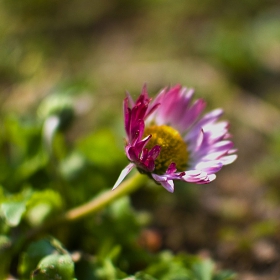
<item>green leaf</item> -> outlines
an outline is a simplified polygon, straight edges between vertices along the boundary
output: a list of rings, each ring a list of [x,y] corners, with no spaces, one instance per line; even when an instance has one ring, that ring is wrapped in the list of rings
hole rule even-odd
[[[38,241],[30,243],[26,251],[21,254],[18,269],[18,271],[22,278],[25,279],[29,278],[32,271],[36,270],[38,263],[46,257],[53,254],[61,256],[62,255],[66,255],[68,254],[59,241],[53,238],[50,238],[46,239],[42,239]]]
[[[60,166],[60,171],[62,175],[65,179],[70,180],[75,178],[78,177],[78,176],[84,168],[86,164],[85,158],[80,153],[74,152],[67,157],[61,161]]]
[[[235,273],[231,271],[225,270],[226,271],[221,271],[217,273],[218,274],[214,276],[213,279],[214,280],[232,280],[236,279],[236,275],[237,277],[236,273]]]
[[[196,278],[193,278],[193,274],[191,270],[191,265],[194,260],[196,260],[197,259],[193,258],[190,259],[184,255],[173,256],[172,253],[167,251],[160,254],[158,261],[149,266],[145,271],[148,274],[156,278],[156,279],[167,280],[196,280]]]
[[[8,271],[8,270],[10,266],[10,262],[12,258],[11,247],[11,241],[9,237],[2,235],[0,235],[0,275],[0,279],[7,279]]]
[[[20,201],[22,202],[8,202],[2,203],[1,208],[2,211],[5,219],[8,224],[13,227],[17,226],[20,223],[22,216],[24,213],[26,209],[26,202],[24,201]]]
[[[35,270],[37,265],[42,258],[48,255],[53,253],[55,250],[54,246],[51,244],[49,240],[44,239],[34,242],[32,242],[28,247],[26,251],[22,253],[19,264],[18,269],[19,274],[25,279],[29,278],[30,276],[31,271]]]
[[[157,279],[143,272],[138,272],[134,275],[136,276],[130,276],[126,278],[121,279],[123,280],[157,280]]]
[[[119,163],[122,158],[123,160],[123,150],[117,146],[116,141],[115,135],[109,129],[103,129],[88,136],[78,141],[77,146],[78,150],[90,161],[99,166],[105,166],[106,168],[114,166]]]
[[[214,262],[209,259],[205,259],[207,260],[203,260],[200,262],[198,262],[193,265],[193,269],[198,280],[211,280],[213,275],[214,269]]]
[[[72,260],[70,255],[66,254],[65,255],[51,254],[53,255],[49,255],[42,259],[38,265],[38,267],[32,274],[32,280],[48,280],[52,279],[69,280],[73,279],[74,275],[74,264]]]
[[[71,117],[74,113],[73,108],[73,99],[68,96],[65,94],[61,94],[57,93],[59,94],[54,94],[49,96],[43,100],[38,109],[38,115],[43,119],[45,119],[52,115],[63,115],[64,113],[71,114]]]
[[[47,163],[48,159],[46,154],[44,152],[40,152],[33,156],[34,157],[27,158],[19,165],[15,172],[16,181],[18,182],[19,181],[25,180],[39,170],[45,167]]]
[[[34,192],[30,198],[27,203],[27,207],[26,216],[29,221],[32,225],[38,225],[54,212],[57,212],[62,209],[63,205],[63,201],[60,194],[57,192],[53,190],[47,189],[48,190],[38,191]]]

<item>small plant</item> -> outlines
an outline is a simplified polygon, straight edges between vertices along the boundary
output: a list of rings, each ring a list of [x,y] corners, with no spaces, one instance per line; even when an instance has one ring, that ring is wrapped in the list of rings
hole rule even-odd
[[[201,100],[191,103],[193,91],[178,86],[162,90],[152,103],[145,86],[140,96],[135,103],[129,95],[124,100],[125,129],[127,136],[125,147],[125,153],[130,163],[123,171],[115,184],[119,169],[125,162],[122,149],[116,142],[112,130],[103,127],[89,135],[83,136],[70,144],[66,140],[67,129],[75,119],[74,101],[61,95],[45,100],[40,107],[37,119],[24,119],[13,116],[4,116],[0,133],[1,161],[0,188],[0,279],[11,279],[54,280],[95,279],[106,280],[123,279],[151,280],[156,279],[225,280],[234,279],[234,272],[217,270],[213,261],[208,258],[203,258],[185,253],[175,254],[164,248],[160,251],[153,252],[139,241],[141,233],[151,223],[152,215],[148,210],[144,212],[135,209],[128,195],[141,187],[146,187],[155,182],[170,192],[174,192],[174,180],[199,184],[210,183],[223,166],[231,163],[236,159],[235,150],[229,138],[227,122],[216,122],[223,112],[217,109],[201,117],[206,102]],[[136,167],[139,171],[128,178],[124,179]]]

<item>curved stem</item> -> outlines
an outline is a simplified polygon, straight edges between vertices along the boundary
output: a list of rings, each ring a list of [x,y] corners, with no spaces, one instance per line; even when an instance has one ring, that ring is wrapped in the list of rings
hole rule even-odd
[[[35,236],[40,233],[45,231],[55,226],[59,225],[63,223],[67,223],[76,221],[96,212],[109,204],[114,201],[118,198],[128,194],[140,187],[145,182],[147,177],[137,172],[134,176],[126,180],[117,188],[113,190],[109,190],[102,193],[96,197],[92,200],[84,204],[70,210],[54,219],[39,226],[33,229],[27,233],[26,238],[29,239]]]

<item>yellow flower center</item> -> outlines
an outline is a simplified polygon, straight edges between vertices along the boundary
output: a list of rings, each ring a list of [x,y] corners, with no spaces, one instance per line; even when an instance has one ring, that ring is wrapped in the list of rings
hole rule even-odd
[[[155,169],[153,172],[157,174],[164,174],[169,166],[172,162],[176,163],[177,171],[185,171],[187,166],[188,158],[187,144],[185,143],[180,134],[177,130],[169,126],[165,125],[159,125],[161,126],[154,125],[150,125],[152,126],[147,127],[144,132],[144,136],[153,135],[146,146],[146,148],[150,149],[156,145],[160,145],[161,149],[160,153],[155,162]]]

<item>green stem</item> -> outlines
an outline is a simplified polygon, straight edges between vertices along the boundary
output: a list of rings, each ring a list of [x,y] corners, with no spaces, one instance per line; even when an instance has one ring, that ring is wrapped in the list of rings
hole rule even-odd
[[[90,201],[73,209],[71,209],[65,213],[50,221],[40,226],[35,228],[28,232],[26,238],[28,239],[32,238],[42,232],[47,231],[47,230],[63,223],[67,223],[76,221],[96,212],[103,208],[114,201],[120,197],[124,196],[134,191],[145,183],[147,177],[137,172],[135,175],[128,179],[123,182],[114,190],[109,190],[101,194]]]

